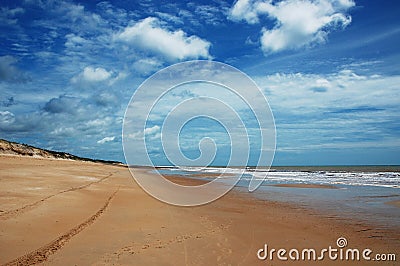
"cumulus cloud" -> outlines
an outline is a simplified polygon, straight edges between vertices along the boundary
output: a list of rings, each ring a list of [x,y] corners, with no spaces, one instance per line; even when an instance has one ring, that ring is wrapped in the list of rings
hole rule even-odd
[[[103,81],[111,77],[111,73],[106,70],[105,69],[100,67],[96,68],[89,67],[85,67],[84,72],[83,70],[82,76],[85,80],[90,81],[95,81],[95,82],[99,81]]]
[[[156,125],[155,126],[147,128],[145,128],[144,133],[149,139],[150,140],[156,140],[161,138],[160,126]]]
[[[84,68],[84,69],[81,73],[76,76],[72,78],[72,83],[76,83],[80,81],[93,82],[98,82],[108,80],[112,75],[112,73],[101,67],[99,67],[95,68],[89,66]]]
[[[53,98],[48,101],[43,108],[46,112],[55,114],[56,113],[68,113],[73,114],[77,111],[79,104],[79,99],[74,97],[66,96],[63,95],[56,98]]]
[[[15,120],[15,115],[12,113],[8,111],[0,111],[0,126],[6,126],[12,124]]]
[[[149,128],[145,128],[144,132],[146,135],[150,134],[148,135],[154,134],[158,132],[159,132],[160,128],[160,127],[156,125],[154,126]]]
[[[157,125],[154,126],[145,128],[143,131],[137,131],[133,133],[127,134],[127,137],[131,139],[137,140],[141,140],[146,136],[151,140],[157,139],[160,138],[161,134],[160,131],[160,127]]]
[[[194,35],[189,36],[182,30],[171,31],[163,26],[159,19],[153,17],[149,17],[131,26],[126,27],[123,31],[115,35],[115,39],[126,43],[138,49],[164,57],[169,60],[180,60],[194,58],[194,59],[201,58],[210,58],[209,49],[211,45],[208,41],[202,39]]]
[[[113,137],[105,137],[102,139],[96,142],[99,144],[103,144],[107,142],[110,142],[115,140],[115,136],[111,136]]]
[[[229,14],[229,18],[234,21],[239,21],[243,20],[250,24],[255,24],[259,22],[257,9],[255,7],[255,3],[254,3],[250,0],[238,0],[234,5],[230,11]]]
[[[270,28],[266,26],[262,27],[260,42],[262,50],[266,53],[271,53],[291,49],[295,49],[325,42],[329,32],[335,29],[347,27],[351,22],[351,17],[345,13],[356,4],[351,0],[284,0],[279,2],[263,1],[238,0],[230,11],[229,18],[235,21],[245,21],[250,24],[255,24],[260,22],[260,16],[266,16],[275,22],[274,27]]]
[[[29,132],[35,131],[39,127],[44,123],[38,118],[37,113],[22,114],[18,114],[17,112],[4,111],[0,111],[0,131],[5,134],[4,137],[8,135],[15,136]]]

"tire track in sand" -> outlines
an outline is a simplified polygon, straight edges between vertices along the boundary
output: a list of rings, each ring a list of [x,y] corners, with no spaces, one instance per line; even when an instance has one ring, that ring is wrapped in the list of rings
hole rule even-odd
[[[3,265],[3,266],[20,265],[31,265],[41,263],[47,260],[49,256],[55,253],[59,250],[73,237],[78,234],[93,223],[98,218],[103,214],[109,205],[111,201],[119,190],[119,186],[108,198],[105,203],[97,212],[82,223],[73,228],[56,239],[48,244],[20,257],[13,260]]]
[[[34,208],[41,204],[45,201],[51,198],[61,194],[78,190],[86,188],[94,184],[99,183],[107,179],[117,172],[114,172],[102,178],[92,182],[77,187],[73,187],[56,193],[45,197],[35,202],[26,205],[20,208],[4,212],[0,214],[0,220],[6,220],[14,217]]]

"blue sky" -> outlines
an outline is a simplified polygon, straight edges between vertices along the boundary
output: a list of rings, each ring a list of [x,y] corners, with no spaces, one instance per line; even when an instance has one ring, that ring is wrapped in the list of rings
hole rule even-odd
[[[380,164],[400,164],[400,23],[399,19],[400,5],[397,1],[308,0],[258,1],[145,1],[55,1],[27,0],[23,1],[0,1],[0,137],[49,149],[69,152],[80,156],[124,161],[121,142],[121,130],[124,113],[131,96],[143,81],[161,68],[186,60],[207,59],[227,63],[241,70],[254,79],[267,97],[275,118],[277,137],[277,147],[274,165]],[[196,156],[199,147],[193,142],[205,134],[198,120],[193,129],[187,128],[181,133],[190,137],[182,138],[182,143],[188,156]],[[222,146],[219,162],[223,164],[226,151]],[[159,128],[154,126],[150,133],[157,135]],[[215,125],[214,135],[224,130]]]

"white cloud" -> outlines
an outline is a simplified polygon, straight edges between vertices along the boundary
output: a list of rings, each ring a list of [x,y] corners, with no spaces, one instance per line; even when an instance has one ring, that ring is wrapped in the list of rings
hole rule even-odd
[[[102,139],[96,142],[99,144],[105,144],[103,143],[114,141],[115,137],[116,136],[111,136],[113,137],[105,137]]]
[[[290,49],[296,49],[324,42],[330,31],[339,27],[344,28],[351,23],[351,17],[345,13],[356,4],[351,0],[320,0],[316,1],[310,0],[284,0],[279,2],[238,0],[232,8],[229,16],[231,20],[238,21],[243,20],[250,24],[255,24],[260,22],[260,16],[265,15],[274,20],[276,25],[273,28],[263,27],[261,31],[262,35],[260,39],[261,48],[267,53],[280,51]]]
[[[127,139],[136,140],[142,140],[143,138],[143,136],[142,132],[138,131],[138,132],[126,134],[125,136]]]
[[[161,129],[158,125],[154,125],[156,126],[146,128],[142,131],[135,131],[137,132],[127,134],[126,136],[128,139],[137,140],[143,140],[144,136],[146,136],[151,140],[157,139],[161,137],[160,129]]]
[[[110,126],[111,122],[112,122],[110,117],[106,117],[101,119],[97,119],[91,120],[86,122],[86,125],[89,127],[103,128],[103,129],[107,127],[108,126]]]
[[[156,140],[161,138],[161,134],[160,129],[162,129],[158,126],[156,125],[154,126],[149,128],[145,128],[144,132],[148,139],[151,140]]]
[[[89,67],[85,67],[83,72],[82,75],[83,78],[88,81],[92,81],[96,82],[99,81],[103,81],[111,77],[111,73],[106,70],[105,69],[100,67],[96,68]]]
[[[8,111],[0,111],[0,126],[4,125],[5,126],[11,124],[15,121],[15,115],[12,113]]]
[[[251,24],[255,24],[259,22],[258,16],[258,12],[253,3],[253,1],[249,0],[238,0],[234,5],[230,11],[229,16],[230,19],[234,21],[239,21],[244,20],[248,23]]]
[[[211,44],[207,41],[193,35],[189,36],[182,30],[171,31],[162,26],[161,22],[157,18],[149,17],[131,26],[126,27],[123,31],[116,35],[115,39],[125,42],[139,49],[160,55],[170,60],[180,60],[192,58],[210,58],[209,49]]]
[[[96,68],[88,66],[89,67],[85,67],[83,71],[77,75],[72,78],[71,81],[72,83],[85,82],[99,82],[107,80],[111,77],[113,73],[108,71],[102,67],[98,67]]]
[[[66,40],[65,45],[67,48],[72,49],[77,49],[82,48],[86,43],[87,45],[88,41],[80,36],[72,33],[70,34],[65,35]]]
[[[50,132],[51,135],[60,136],[66,137],[67,136],[69,137],[74,136],[75,132],[76,134],[76,129],[72,127],[66,127],[62,126],[57,128]]]
[[[154,134],[160,131],[160,127],[157,125],[154,126],[149,128],[145,128],[144,133],[146,134],[144,135],[149,135]]]

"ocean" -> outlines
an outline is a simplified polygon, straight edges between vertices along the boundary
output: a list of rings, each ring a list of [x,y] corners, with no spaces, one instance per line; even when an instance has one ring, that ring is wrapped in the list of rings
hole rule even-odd
[[[187,178],[213,180],[220,174],[224,174],[216,181],[223,182],[229,178],[236,177],[244,172],[234,189],[244,193],[248,192],[248,185],[251,178],[261,179],[267,174],[266,178],[260,187],[250,195],[262,199],[289,203],[317,210],[320,214],[339,220],[353,219],[362,223],[372,224],[379,228],[394,230],[400,230],[400,166],[297,166],[285,167],[281,166],[268,169],[257,169],[250,167],[243,169],[232,167],[228,168],[216,167],[183,167],[179,168],[173,167],[161,167],[156,170],[161,174],[178,175]],[[300,187],[284,186],[289,184],[296,184]],[[316,185],[312,188],[307,188],[307,185]],[[335,187],[333,189],[323,187]]]

